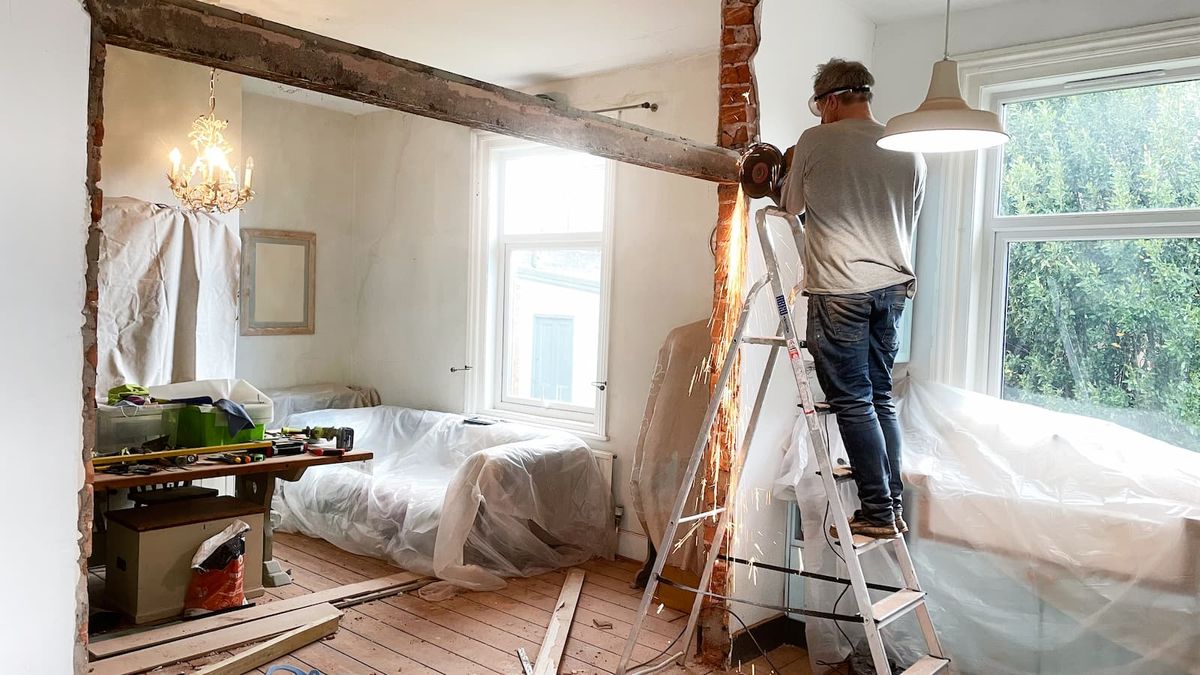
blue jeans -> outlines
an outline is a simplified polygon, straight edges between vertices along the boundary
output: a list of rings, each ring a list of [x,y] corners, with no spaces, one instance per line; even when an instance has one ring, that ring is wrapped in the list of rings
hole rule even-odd
[[[901,284],[865,293],[842,295],[811,295],[808,300],[807,347],[814,357],[818,381],[837,420],[857,484],[863,518],[874,525],[890,524],[902,511],[901,449],[902,438],[892,393],[892,371],[900,340],[899,321],[905,307],[907,285]]]

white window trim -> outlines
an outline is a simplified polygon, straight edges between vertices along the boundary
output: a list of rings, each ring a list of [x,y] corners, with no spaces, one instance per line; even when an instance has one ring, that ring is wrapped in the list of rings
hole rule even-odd
[[[501,246],[492,225],[488,201],[490,177],[489,154],[496,150],[526,146],[532,142],[477,130],[473,135],[471,163],[472,199],[470,238],[468,346],[470,362],[475,365],[467,374],[465,410],[469,413],[515,422],[568,431],[588,440],[607,441],[608,355],[609,350],[616,170],[615,162],[606,159],[606,184],[604,229],[602,233],[575,233],[551,235],[508,235]],[[597,378],[604,388],[598,392],[594,413],[571,411],[567,407],[537,410],[537,406],[527,406],[503,400],[501,375],[503,330],[500,326],[505,295],[500,286],[508,283],[505,268],[509,250],[522,247],[526,243],[540,246],[600,246],[602,256]]]
[[[989,213],[984,187],[997,180],[1002,148],[945,156],[944,167],[945,182],[938,220],[942,233],[937,274],[939,287],[933,319],[930,377],[935,381],[995,395],[999,393],[1004,276],[1003,254],[1008,242],[1031,238],[1035,227],[1039,238],[1088,238],[1123,238],[1191,234],[1198,227],[1196,211],[1179,210],[998,218]],[[1003,102],[1037,94],[1033,88],[1057,86],[1058,93],[1077,93],[1083,89],[1063,90],[1062,83],[1152,68],[1158,64],[1200,64],[1200,19],[1189,19],[1023,46],[958,56],[964,96],[970,105],[1000,112]]]

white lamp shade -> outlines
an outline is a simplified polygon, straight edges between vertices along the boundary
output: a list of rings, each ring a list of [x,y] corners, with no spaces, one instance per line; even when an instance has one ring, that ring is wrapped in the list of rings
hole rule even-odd
[[[1010,140],[998,116],[992,112],[970,108],[962,97],[959,85],[957,62],[946,59],[935,64],[927,97],[917,110],[894,117],[887,123],[884,135],[876,144],[881,148],[898,151],[932,153],[971,151],[1000,145]]]

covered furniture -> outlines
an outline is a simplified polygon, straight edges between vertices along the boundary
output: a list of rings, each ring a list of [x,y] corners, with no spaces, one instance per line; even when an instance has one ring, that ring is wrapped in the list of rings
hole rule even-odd
[[[284,422],[288,427],[347,426],[354,429],[356,446],[372,448],[376,459],[364,465],[326,467],[309,472],[300,482],[280,485],[272,507],[282,515],[280,529],[322,538],[348,551],[386,559],[406,569],[432,575],[462,587],[479,590],[504,587],[503,577],[532,575],[614,552],[616,540],[610,487],[589,447],[571,434],[506,423],[483,425],[469,423],[460,415],[385,406],[360,409],[319,411],[289,416]]]

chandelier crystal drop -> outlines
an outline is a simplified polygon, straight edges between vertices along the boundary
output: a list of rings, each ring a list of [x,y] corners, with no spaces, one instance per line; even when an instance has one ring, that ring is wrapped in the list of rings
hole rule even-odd
[[[230,165],[229,158],[234,152],[224,135],[229,125],[228,120],[218,119],[215,115],[216,99],[215,92],[216,68],[210,71],[209,113],[200,116],[194,121],[188,139],[196,154],[194,161],[187,168],[182,165],[182,153],[175,147],[169,155],[171,165],[168,178],[172,193],[189,209],[226,213],[240,208],[252,199],[255,194],[251,188],[254,159],[247,157],[243,184],[239,187],[236,169]]]

